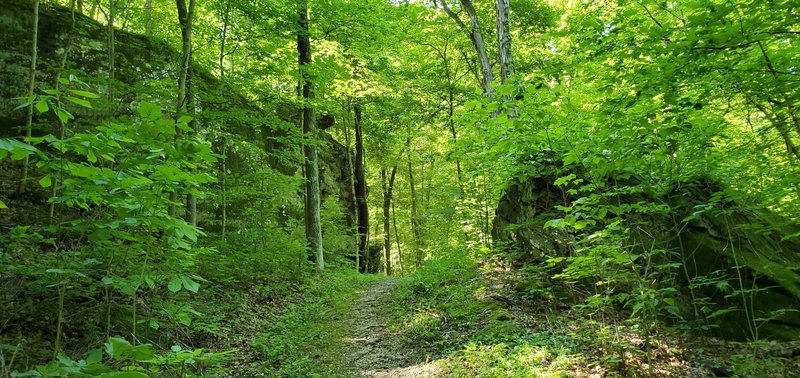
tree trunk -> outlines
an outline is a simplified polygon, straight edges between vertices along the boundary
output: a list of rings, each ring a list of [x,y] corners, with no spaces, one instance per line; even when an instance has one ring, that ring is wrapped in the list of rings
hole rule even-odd
[[[429,171],[427,177],[427,183],[425,191],[425,210],[426,212],[430,210],[430,198],[432,190],[432,184],[434,176],[436,159],[436,155],[432,155],[431,159]]]
[[[176,109],[176,119],[185,114],[187,109],[187,84],[191,62],[192,32],[192,25],[195,0],[189,0],[188,9],[186,4],[186,0],[176,0],[176,5],[182,37],[182,48],[181,63],[179,67],[178,82],[178,89]],[[169,195],[170,203],[168,207],[168,212],[170,216],[176,216],[176,210],[175,204],[177,200],[177,193],[173,190]],[[182,133],[180,129],[176,129],[176,142]]]
[[[348,185],[351,197],[352,198],[356,198],[355,192],[354,163],[350,152],[351,142],[349,131],[349,126],[351,110],[350,103],[348,99],[347,109],[347,116],[343,122],[345,142],[345,148],[347,156],[347,164],[349,173],[348,178]],[[360,238],[357,231],[356,233],[355,244],[355,267],[357,271],[360,271],[361,264],[360,259],[360,246],[359,244]],[[355,212],[359,212],[357,208]],[[350,224],[351,228],[354,225]]]
[[[27,95],[29,99],[32,96],[35,85],[37,68],[38,48],[39,5],[41,1],[35,0],[33,10],[34,14],[32,36],[32,43],[31,58],[29,74],[28,90]],[[22,162],[22,171],[20,179],[17,189],[17,195],[20,196],[25,192],[26,182],[28,178],[28,169],[29,159],[27,155]],[[30,138],[32,131],[33,105],[32,101],[27,110],[27,114],[25,134],[26,138]]]
[[[400,243],[399,234],[397,226],[397,221],[396,214],[395,203],[393,200],[391,203],[392,216],[392,220],[395,234],[395,243],[397,248],[398,256],[398,269],[402,270],[403,263],[402,260],[402,253]]]
[[[500,68],[500,74],[501,82],[505,83],[507,79],[514,74],[514,68],[511,50],[511,37],[509,27],[509,0],[496,0],[496,20],[498,44],[498,61]]]
[[[408,152],[407,157],[409,182],[411,195],[411,218],[412,232],[414,236],[415,262],[416,268],[421,268],[423,257],[422,249],[421,234],[417,209],[417,196],[413,173],[412,160],[411,139],[409,135],[406,141],[406,145]]]
[[[382,167],[381,172],[383,195],[383,222],[384,244],[384,273],[388,276],[392,276],[391,251],[391,241],[390,218],[390,212],[392,201],[393,186],[396,174],[397,166],[395,165],[392,169],[387,183],[386,169]]]
[[[192,59],[190,57],[190,63],[186,85],[186,96],[187,112],[194,117],[195,110],[193,84],[193,79],[194,73],[193,66],[191,63]],[[188,222],[196,227],[197,225],[197,198],[194,194],[190,193],[186,195],[189,212]],[[188,124],[195,132],[197,127],[197,123],[193,118]],[[197,171],[196,167],[193,171]]]
[[[511,37],[509,25],[509,0],[496,0],[496,21],[498,44],[498,61],[500,68],[500,76],[502,84],[507,84],[508,79],[514,75],[514,67],[511,46]],[[508,113],[509,118],[516,118],[518,115],[518,109],[515,105]],[[509,94],[504,96],[504,101],[511,104],[515,100],[513,95]]]
[[[60,91],[60,76],[64,71],[68,57],[71,51],[74,37],[76,20],[75,15],[75,8],[76,4],[75,0],[70,0],[71,16],[71,24],[66,46],[65,47],[55,77],[54,89],[58,92]],[[51,197],[55,198],[58,193],[57,188],[63,180],[64,166],[64,157],[65,153],[63,144],[59,151],[59,160],[60,164],[59,173],[52,185],[51,192]],[[56,117],[59,125],[59,139],[64,140],[66,132],[66,124],[60,117]],[[49,217],[51,224],[55,217],[55,213],[56,201],[50,202],[50,210]],[[57,107],[61,108],[60,94],[56,98]]]
[[[115,0],[110,0],[109,3],[108,23],[107,28],[107,38],[109,59],[108,63],[109,79],[107,90],[108,100],[110,104],[113,104],[113,99],[115,75],[115,30],[114,26],[116,13]]]
[[[446,62],[447,69],[448,89],[448,120],[454,146],[457,146],[458,139],[454,121],[455,105],[453,82],[449,68],[449,62]],[[455,161],[456,162],[457,178],[461,197],[463,198],[465,195],[463,180],[463,176],[460,159],[456,158]]]
[[[152,36],[152,28],[153,24],[152,15],[153,11],[152,6],[152,0],[146,0],[144,5],[145,9],[145,36],[149,38]]]
[[[190,1],[187,9],[185,0],[176,0],[182,37],[182,58],[178,81],[178,93],[176,119],[193,111],[191,106],[193,102],[192,79],[193,72],[192,67],[192,42],[194,10],[195,0]],[[189,221],[193,226],[197,226],[197,204],[196,197],[191,194],[187,194],[187,203],[189,210]],[[171,203],[177,199],[177,193],[173,191],[170,195]],[[176,129],[176,141],[182,134],[181,129]],[[170,205],[170,214],[174,216],[175,212],[174,205]]]
[[[361,264],[360,271],[366,274],[367,264],[369,257],[368,238],[369,226],[367,196],[367,189],[364,168],[365,163],[362,130],[362,111],[359,103],[354,103],[355,125],[355,145],[356,153],[354,173],[355,185],[355,192],[357,207],[357,230],[359,237],[358,253]]]
[[[310,102],[314,98],[313,91],[313,84],[309,78],[308,67],[311,63],[311,48],[309,31],[308,6],[307,0],[298,0],[298,6],[299,26],[297,36],[297,47],[299,56],[298,60],[300,73],[300,89],[303,97],[302,130],[305,138],[311,138],[310,142],[304,142],[303,149],[305,160],[305,214],[306,236],[312,251],[311,257],[315,260],[318,271],[322,272],[324,268],[324,260],[322,238],[320,207],[320,190],[317,143],[317,127],[314,109]]]
[[[223,135],[221,142],[222,143],[221,150],[223,156],[220,160],[221,169],[220,174],[220,182],[222,194],[222,202],[221,237],[223,241],[226,239],[227,223],[227,185],[226,178],[227,174],[226,161],[226,142],[227,144],[225,125],[224,122],[221,131]],[[220,78],[221,85],[225,86],[225,71],[224,67],[225,47],[227,35],[229,15],[229,5],[227,3],[221,29],[221,39],[218,66],[219,64]]]
[[[442,6],[445,11],[458,25],[468,36],[476,52],[480,66],[481,72],[481,85],[484,95],[488,95],[492,93],[491,85],[494,79],[493,74],[482,34],[480,23],[478,17],[471,0],[460,0],[461,7],[468,15],[470,19],[470,26],[468,26],[450,9],[445,0],[440,0]]]

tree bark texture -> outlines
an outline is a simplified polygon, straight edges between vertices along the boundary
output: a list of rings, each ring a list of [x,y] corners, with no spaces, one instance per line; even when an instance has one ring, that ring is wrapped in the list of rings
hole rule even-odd
[[[324,260],[322,238],[320,207],[320,191],[317,142],[317,129],[315,111],[310,102],[314,98],[313,87],[308,70],[311,63],[311,48],[309,31],[308,6],[307,0],[298,0],[298,6],[299,26],[297,36],[297,47],[299,55],[300,82],[301,92],[303,98],[302,129],[305,137],[311,138],[310,142],[304,142],[303,149],[305,160],[305,214],[306,236],[312,251],[311,258],[316,262],[317,270],[321,272],[324,270]]]
[[[359,270],[363,273],[367,271],[367,266],[369,258],[368,237],[369,229],[369,225],[367,197],[367,188],[365,174],[365,166],[364,151],[362,129],[362,111],[360,103],[354,103],[354,109],[355,146],[356,152],[354,174],[355,192],[357,208],[357,231],[359,238],[358,252],[360,265]]]
[[[195,0],[189,0],[188,8],[185,0],[176,0],[176,6],[178,14],[179,23],[181,27],[182,43],[182,51],[178,77],[178,90],[176,104],[176,119],[185,114],[187,109],[187,85],[189,73],[189,68],[191,64],[192,28]],[[177,193],[174,191],[169,194],[170,203],[168,210],[169,216],[176,216],[176,211]],[[181,129],[176,129],[176,142],[181,134]]]
[[[418,203],[413,172],[411,148],[411,138],[409,137],[406,141],[406,147],[408,151],[407,159],[409,183],[411,196],[411,216],[412,232],[414,236],[415,264],[416,268],[420,268],[422,264],[423,258],[421,235],[418,213]]]
[[[387,173],[385,168],[381,168],[381,172],[383,195],[383,228],[384,238],[383,242],[384,246],[384,273],[388,276],[392,276],[391,247],[390,211],[391,210],[393,187],[397,169],[396,164],[391,170],[387,182]]]
[[[471,0],[460,0],[461,8],[468,14],[470,21],[469,27],[450,9],[445,0],[440,0],[444,10],[458,25],[468,36],[476,52],[481,71],[481,85],[484,95],[488,95],[492,92],[491,85],[494,80],[493,74],[482,34],[481,27],[478,17]]]
[[[498,44],[498,53],[499,51],[498,61],[500,68],[500,78],[502,83],[505,83],[507,79],[514,74],[514,66],[511,51],[511,38],[509,26],[509,0],[496,0],[496,21]]]

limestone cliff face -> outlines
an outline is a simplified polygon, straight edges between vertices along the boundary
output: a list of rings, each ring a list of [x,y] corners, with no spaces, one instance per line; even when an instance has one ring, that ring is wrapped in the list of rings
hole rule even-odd
[[[109,83],[107,33],[106,27],[83,15],[75,14],[75,29],[71,29],[72,17],[70,10],[40,4],[37,92],[54,87],[59,64],[65,51],[70,51],[61,77],[73,76],[81,82],[74,85],[102,96],[92,101],[94,109],[70,108],[76,118],[68,127],[75,129],[90,126],[107,119],[135,114],[138,104],[143,101],[157,103],[168,115],[175,106],[177,76],[180,54],[164,42],[149,39],[141,35],[120,31],[115,31],[115,80]],[[272,103],[250,101],[200,66],[194,65],[192,75],[196,117],[203,134],[215,130],[223,130],[260,147],[266,152],[265,161],[274,170],[287,175],[294,175],[300,167],[297,151],[299,132],[295,111],[276,100]],[[20,102],[15,97],[26,95],[29,72],[33,18],[33,0],[4,0],[0,12],[0,137],[13,137],[21,135],[26,115],[25,109],[16,109]],[[347,161],[345,147],[321,131],[321,182],[323,195],[337,197],[348,221],[355,218],[355,206],[349,176],[352,170]],[[245,156],[239,156],[234,149],[227,149],[227,168],[235,173],[252,171],[254,163]],[[35,114],[34,134],[56,134],[57,123],[51,116]],[[0,182],[8,183],[14,178],[0,172]],[[113,84],[113,100],[109,102],[107,98],[109,84]],[[0,171],[7,171],[14,167],[0,161]],[[214,143],[218,136],[206,135]],[[204,209],[209,214],[215,209]]]

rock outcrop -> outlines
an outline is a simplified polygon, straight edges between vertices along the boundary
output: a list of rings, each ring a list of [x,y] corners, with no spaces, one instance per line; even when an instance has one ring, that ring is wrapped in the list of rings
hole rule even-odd
[[[40,8],[38,62],[36,93],[54,87],[63,53],[69,54],[60,76],[78,78],[80,88],[97,94],[101,97],[93,101],[93,109],[71,108],[76,118],[69,126],[74,129],[91,126],[110,118],[135,115],[139,102],[146,101],[158,104],[167,112],[174,108],[176,83],[180,54],[164,42],[149,39],[144,36],[119,30],[115,32],[115,80],[110,80],[108,60],[107,28],[88,17],[75,13],[75,29],[72,29],[72,13],[67,9],[42,4]],[[266,163],[274,170],[286,175],[294,175],[301,166],[296,152],[299,135],[295,110],[276,99],[273,103],[251,101],[198,64],[192,68],[192,86],[194,93],[196,119],[203,134],[211,130],[223,130],[263,149]],[[24,109],[16,109],[20,101],[14,98],[25,95],[29,76],[33,2],[29,0],[7,0],[0,9],[0,84],[0,138],[23,135],[26,113]],[[321,132],[321,188],[323,195],[337,197],[349,226],[355,217],[355,207],[349,175],[352,170],[348,162],[346,148],[324,132]],[[234,173],[252,171],[254,163],[244,155],[240,156],[235,149],[228,149],[226,168]],[[34,121],[34,135],[56,134],[57,122],[47,114],[36,114]],[[7,173],[13,169],[12,164],[0,162]],[[205,135],[208,140],[218,143],[219,136]],[[113,101],[108,101],[109,84],[113,90]],[[12,181],[14,177],[2,177],[4,181]],[[208,213],[215,213],[215,209],[204,209]]]
[[[756,205],[739,203],[726,194],[720,182],[700,177],[674,186],[668,193],[657,196],[641,191],[606,197],[615,204],[630,204],[645,203],[666,205],[666,211],[645,213],[628,213],[621,216],[627,225],[640,224],[640,228],[632,227],[626,245],[635,245],[638,253],[648,250],[667,251],[659,258],[681,265],[676,275],[685,300],[683,308],[688,318],[692,317],[689,281],[693,281],[694,296],[707,298],[717,310],[734,307],[739,309],[714,318],[719,327],[713,332],[728,338],[752,338],[752,327],[757,327],[761,338],[795,339],[800,333],[800,314],[796,311],[800,306],[800,244],[794,236],[799,228],[771,212]],[[555,209],[557,205],[567,206],[579,198],[568,193],[571,186],[556,186],[553,182],[567,173],[560,173],[561,162],[542,156],[536,170],[544,174],[514,182],[505,192],[497,207],[492,233],[497,246],[518,265],[540,263],[551,257],[569,257],[577,254],[573,246],[578,234],[568,228],[544,228],[546,221],[563,217],[564,213]],[[716,277],[720,286],[697,283],[694,277]],[[624,186],[635,187],[641,185],[636,179],[626,177]],[[604,183],[597,188],[611,187]],[[595,189],[597,194],[604,189]]]

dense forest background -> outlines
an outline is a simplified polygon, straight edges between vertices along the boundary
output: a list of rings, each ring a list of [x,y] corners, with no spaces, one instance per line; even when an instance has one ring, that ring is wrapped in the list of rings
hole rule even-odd
[[[800,71],[800,5],[791,0],[597,1],[528,0],[340,1],[137,0],[1,0],[0,27],[0,377],[393,376],[796,376],[800,368]]]

